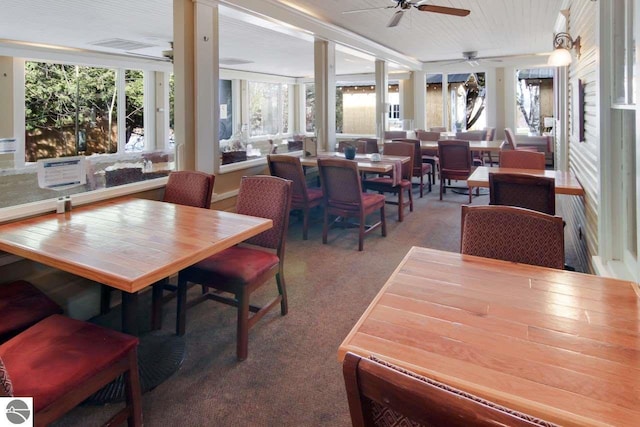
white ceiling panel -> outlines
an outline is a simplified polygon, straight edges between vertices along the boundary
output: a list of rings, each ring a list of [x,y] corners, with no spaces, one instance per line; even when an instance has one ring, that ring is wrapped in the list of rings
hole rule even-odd
[[[471,13],[465,18],[418,11],[415,7],[405,11],[402,21],[395,29],[385,27],[396,9],[373,10],[350,14],[341,13],[348,10],[381,7],[397,4],[395,0],[261,0],[270,3],[302,10],[325,22],[362,36],[395,51],[424,62],[460,59],[463,51],[478,51],[478,57],[518,55],[550,51],[554,24],[563,0],[431,0],[421,3],[469,9]],[[15,40],[111,52],[161,56],[161,52],[168,49],[172,36],[172,0],[101,0],[97,2],[82,0],[22,0],[3,2],[0,17],[0,39]],[[221,5],[220,30],[220,55],[227,61],[226,68],[296,77],[313,76],[313,36],[306,31],[297,33],[289,27],[279,27],[273,22],[249,16]],[[336,69],[338,74],[352,74],[374,72],[374,58],[348,49],[338,48],[336,52]],[[248,2],[228,0],[231,5]]]

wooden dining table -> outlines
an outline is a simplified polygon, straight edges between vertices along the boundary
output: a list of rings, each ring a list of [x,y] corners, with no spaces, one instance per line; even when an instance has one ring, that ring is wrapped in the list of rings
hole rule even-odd
[[[489,187],[489,173],[506,173],[525,174],[553,178],[555,182],[555,190],[556,194],[584,196],[584,190],[577,178],[571,171],[547,170],[521,169],[494,167],[478,166],[467,180],[468,188]]]
[[[151,200],[132,198],[123,198],[77,207],[63,214],[52,213],[0,225],[0,250],[20,256],[106,285],[123,291],[122,330],[137,335],[139,329],[136,320],[138,292],[160,280],[223,250],[271,228],[272,220],[221,211],[197,208]]]
[[[394,166],[394,161],[401,161],[403,164],[409,162],[411,158],[407,156],[395,156],[381,154],[381,161],[372,161],[372,154],[357,154],[354,160],[358,162],[358,169],[363,172],[382,173],[387,173],[392,171]],[[319,152],[317,156],[309,156],[300,158],[302,166],[309,167],[317,167],[317,158],[340,158],[344,159],[344,154],[336,152]]]
[[[367,357],[371,355],[510,408],[565,426],[637,426],[640,422],[640,296],[637,283],[592,275],[472,256],[413,246],[339,347],[338,358],[341,362],[348,351]]]

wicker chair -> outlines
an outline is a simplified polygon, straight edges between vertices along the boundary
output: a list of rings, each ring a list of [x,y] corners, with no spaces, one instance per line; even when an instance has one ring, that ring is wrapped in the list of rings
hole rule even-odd
[[[268,155],[268,162],[270,174],[276,176],[292,181],[292,196],[291,209],[301,211],[303,216],[303,240],[308,240],[308,225],[310,209],[321,205],[323,201],[323,194],[321,188],[308,188],[306,182],[302,166],[298,157],[283,155]]]
[[[271,219],[273,223],[273,228],[247,240],[251,247],[238,245],[211,256],[180,272],[178,279],[176,330],[178,335],[184,335],[186,326],[186,292],[188,283],[195,283],[224,292],[232,294],[232,299],[213,291],[206,292],[196,300],[189,302],[189,307],[205,300],[212,300],[237,307],[237,360],[245,360],[248,354],[248,331],[272,308],[279,302],[282,316],[286,315],[288,310],[284,268],[285,245],[292,194],[292,182],[278,177],[257,175],[242,178],[236,205],[236,213]],[[279,295],[261,307],[250,305],[250,295],[269,281],[275,276]]]
[[[462,206],[461,227],[461,253],[478,256],[560,269],[564,269],[564,246],[563,223],[562,218],[522,208],[509,206]]]
[[[448,427],[493,426],[512,426],[516,427],[533,426],[553,427],[553,424],[502,406],[430,378],[425,377],[373,357],[367,360],[348,351],[343,362],[343,372],[352,426],[357,427],[403,426],[444,426]]]
[[[357,218],[359,222],[359,251],[363,250],[364,236],[379,227],[382,231],[382,236],[386,236],[385,199],[383,195],[363,193],[357,163],[353,161],[328,158],[318,158],[318,164],[324,197],[323,245],[327,243],[329,224],[329,215],[337,216],[332,225],[344,218]],[[379,221],[369,226],[365,225],[366,217],[377,211],[381,212]]]

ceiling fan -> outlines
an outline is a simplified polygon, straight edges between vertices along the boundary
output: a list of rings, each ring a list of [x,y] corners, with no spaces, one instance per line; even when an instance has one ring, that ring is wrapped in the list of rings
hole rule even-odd
[[[372,10],[391,9],[398,9],[393,15],[386,27],[394,27],[399,24],[405,12],[406,11],[416,7],[419,11],[437,13],[455,16],[459,16],[463,17],[469,15],[470,11],[471,10],[424,4],[427,0],[391,0],[395,5],[345,11],[341,13],[345,14],[363,12]]]
[[[474,67],[479,65],[481,61],[494,62],[502,62],[502,60],[498,58],[487,57],[479,58],[477,51],[467,51],[462,53],[462,59],[452,61],[445,64],[445,65],[449,65],[466,62],[469,66]]]

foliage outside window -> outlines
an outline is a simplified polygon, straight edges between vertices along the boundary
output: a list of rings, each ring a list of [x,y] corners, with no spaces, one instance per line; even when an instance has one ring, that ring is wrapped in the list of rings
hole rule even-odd
[[[286,84],[258,82],[248,82],[250,124],[249,132],[251,137],[262,136],[271,136],[283,133],[288,130],[288,90]],[[287,106],[285,111],[285,101]]]
[[[117,71],[112,69],[48,63],[30,61],[25,63],[25,161],[32,162],[42,159],[70,156],[81,154],[112,153],[117,152],[117,96],[116,85]]]
[[[315,132],[315,84],[305,84],[305,114],[306,132]]]
[[[126,140],[125,151],[143,151],[145,147],[144,116],[144,75],[142,71],[136,70],[125,70],[125,88],[126,110]]]

